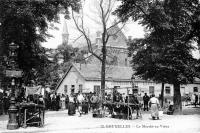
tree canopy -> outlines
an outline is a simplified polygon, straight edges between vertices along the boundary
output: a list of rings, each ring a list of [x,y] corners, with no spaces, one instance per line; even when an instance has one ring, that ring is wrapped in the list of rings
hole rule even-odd
[[[116,10],[117,15],[122,18],[127,17],[127,18],[132,17],[134,21],[139,20],[140,24],[144,25],[148,32],[144,39],[137,39],[130,43],[129,51],[136,54],[133,55],[133,64],[136,71],[136,75],[139,75],[145,79],[151,79],[168,83],[172,83],[176,82],[181,83],[185,83],[192,82],[195,75],[195,64],[197,61],[192,55],[192,50],[194,50],[192,43],[200,38],[197,37],[199,33],[195,35],[193,30],[197,31],[199,28],[197,29],[192,26],[197,23],[196,19],[200,14],[197,15],[199,9],[195,7],[200,5],[194,1],[179,0],[177,1],[166,0],[158,1],[140,1],[134,0],[132,1],[123,1],[121,6]],[[196,14],[196,18],[194,15]]]
[[[199,28],[196,26],[199,25],[200,19],[200,14],[199,10],[200,4],[198,0],[188,1],[190,0],[175,0],[177,1],[169,0],[121,0],[122,3],[115,12],[122,20],[127,20],[131,18],[135,21],[137,21],[145,27],[147,32],[144,38],[140,39],[136,39],[130,42],[129,41],[129,46],[130,56],[132,56],[132,61],[133,67],[136,72],[135,74],[145,79],[150,79],[155,81],[173,84],[175,89],[174,94],[174,105],[181,105],[180,98],[180,84],[184,84],[193,82],[194,78],[198,76],[196,71],[197,61],[192,55],[192,50],[194,50],[193,42],[199,43]]]
[[[17,61],[19,65],[19,68],[23,70],[25,80],[30,80],[33,76],[36,71],[42,74],[45,67],[48,63],[48,59],[45,54],[45,49],[41,46],[41,42],[45,42],[47,37],[52,37],[47,32],[49,27],[48,22],[59,22],[59,13],[64,11],[66,18],[69,18],[69,13],[68,9],[71,8],[73,10],[78,12],[80,5],[80,0],[49,0],[45,1],[35,0],[19,0],[21,1],[13,0],[0,0],[0,29],[2,41],[0,42],[1,56],[8,56],[8,44],[13,42],[19,45]]]

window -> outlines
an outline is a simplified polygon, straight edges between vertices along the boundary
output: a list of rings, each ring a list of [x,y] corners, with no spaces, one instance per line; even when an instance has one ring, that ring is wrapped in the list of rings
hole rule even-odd
[[[198,87],[194,87],[193,90],[193,92],[198,92]]]
[[[165,92],[166,94],[170,94],[171,92],[171,90],[169,86],[166,86],[165,88]]]
[[[138,89],[132,89],[133,94],[138,93]]]
[[[113,61],[113,65],[117,65],[118,64],[118,60],[116,56],[114,56]]]
[[[67,85],[64,85],[64,93],[67,94],[67,89],[68,91]]]
[[[137,85],[133,85],[134,90],[135,89],[138,89],[138,86]]]
[[[75,85],[71,85],[71,93],[74,93],[75,91]]]
[[[94,87],[94,91],[98,96],[100,93],[100,86],[95,85]]]
[[[154,86],[149,86],[149,94],[154,94]]]
[[[79,90],[82,94],[83,90],[83,85],[81,83],[79,86]]]

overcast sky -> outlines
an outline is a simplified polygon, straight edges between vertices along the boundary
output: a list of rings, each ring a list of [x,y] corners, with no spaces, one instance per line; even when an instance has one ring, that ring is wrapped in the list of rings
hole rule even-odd
[[[55,26],[57,26],[59,30],[50,30],[49,28],[49,33],[55,37],[47,39],[47,42],[43,43],[43,46],[46,47],[51,48],[55,48],[62,43],[62,38],[63,24],[65,20],[67,23],[69,34],[69,42],[73,42],[74,40],[80,36],[80,34],[76,29],[74,23],[72,19],[68,20],[66,20],[64,19],[64,15],[60,15],[60,24],[55,24]],[[83,6],[84,19],[85,27],[87,27],[89,29],[91,37],[95,37],[96,33],[96,31],[99,31],[101,27],[93,20],[91,19],[97,19],[96,9],[96,4],[95,6],[94,0],[86,0],[84,5]],[[143,27],[133,22],[129,22],[128,25],[127,23],[123,29],[125,36],[131,36],[134,38],[140,38],[144,36],[144,32]],[[110,21],[113,22],[115,17],[111,17]]]

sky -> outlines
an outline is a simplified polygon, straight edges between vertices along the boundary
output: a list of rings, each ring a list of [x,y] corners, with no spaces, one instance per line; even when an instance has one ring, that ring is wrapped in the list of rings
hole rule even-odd
[[[42,44],[44,47],[51,48],[55,48],[62,43],[62,34],[64,21],[66,21],[68,27],[69,37],[69,42],[72,42],[77,39],[80,35],[80,34],[76,29],[73,20],[66,20],[64,19],[64,15],[60,15],[60,23],[54,23],[54,25],[59,29],[55,30],[50,29],[49,28],[48,33],[54,36],[46,40],[48,41]],[[138,24],[133,22],[134,23],[130,23],[126,24],[124,28],[123,29],[123,33],[124,33],[126,37],[131,36],[133,37],[131,38],[140,38],[144,37],[144,32],[143,27]],[[90,34],[94,35],[92,36],[96,35],[96,31],[101,30],[94,24],[87,22],[87,25],[90,25],[90,28],[93,29]]]
[[[59,29],[57,30],[53,30],[49,29],[48,31],[52,36],[53,34],[53,38],[50,38],[46,40],[48,41],[42,44],[44,47],[51,48],[55,48],[62,43],[62,34],[64,21],[66,21],[68,27],[69,37],[69,42],[72,42],[77,39],[80,35],[80,34],[75,27],[73,19],[67,20],[64,19],[64,15],[60,15],[60,23],[58,24],[53,24]],[[102,29],[101,28],[94,20],[95,19],[96,21],[97,17],[97,10],[94,1],[88,0],[86,0],[83,6],[84,22],[85,27],[89,29],[90,34],[92,38],[95,38],[96,32]],[[143,27],[134,22],[128,22],[122,30],[126,37],[131,36],[134,38],[140,38],[144,37],[144,32]],[[110,22],[113,22],[116,17],[111,16],[110,18]]]
[[[53,49],[57,48],[58,45],[62,44],[62,35],[64,20],[67,24],[69,35],[69,44],[72,44],[72,46],[77,47],[78,47],[81,45],[83,45],[83,39],[81,39],[75,40],[80,37],[81,34],[78,32],[74,24],[74,21],[71,19],[68,20],[64,19],[64,15],[62,14],[60,14],[60,23],[54,23],[54,27],[55,26],[58,28],[53,30],[49,28],[48,33],[54,36],[51,38],[47,38],[47,42],[46,42],[41,45],[47,48],[53,48]],[[91,38],[95,39],[96,33],[97,31],[101,30],[101,28],[95,21],[97,18],[96,6],[94,2],[95,1],[86,0],[83,6],[84,22],[85,27],[88,29],[89,29],[89,31]],[[129,21],[124,27],[122,30],[126,37],[130,36],[133,38],[131,39],[138,38],[143,38],[145,33],[144,31],[144,27],[143,27],[136,22],[130,21]],[[197,50],[192,51],[192,52],[195,58],[200,58],[200,54],[198,50]],[[113,22],[115,18],[116,17],[112,16],[110,18],[110,22]],[[194,44],[196,48],[198,46]]]

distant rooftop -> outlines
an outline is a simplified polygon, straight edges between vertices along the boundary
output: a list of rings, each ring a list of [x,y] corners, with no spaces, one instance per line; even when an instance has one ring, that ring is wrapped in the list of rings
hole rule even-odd
[[[131,81],[131,79],[133,72],[131,67],[127,67],[113,66],[107,66],[106,71],[106,80],[121,81]],[[77,70],[85,79],[86,80],[101,80],[101,67],[99,65],[89,64],[80,64],[74,63],[73,65]]]

